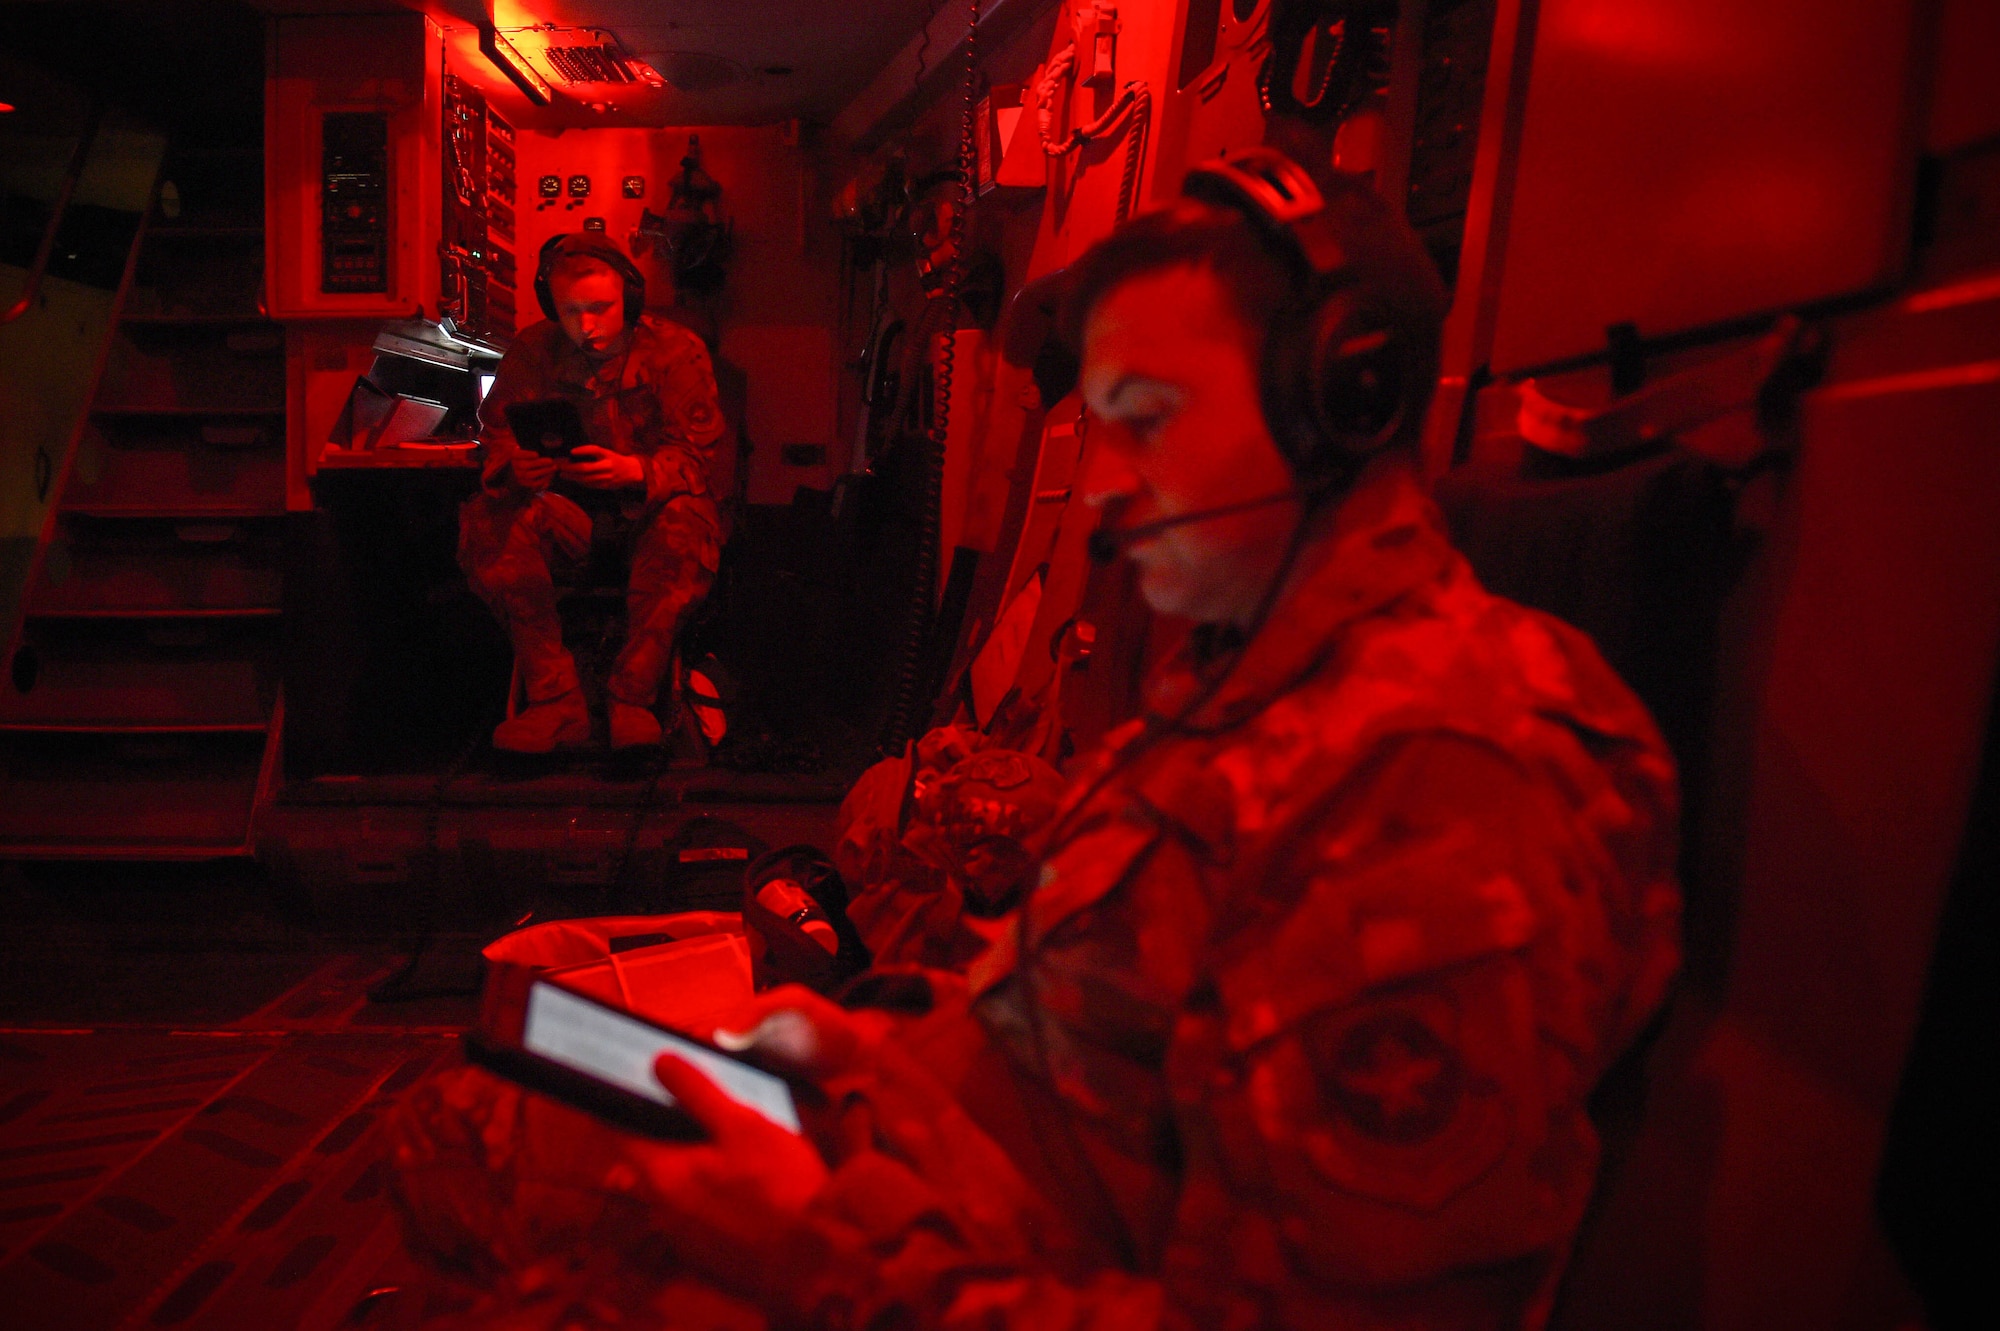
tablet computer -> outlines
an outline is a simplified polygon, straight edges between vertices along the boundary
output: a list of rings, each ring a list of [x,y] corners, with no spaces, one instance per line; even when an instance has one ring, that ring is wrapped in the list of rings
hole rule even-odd
[[[545,977],[528,977],[487,995],[478,1029],[467,1038],[467,1057],[489,1069],[645,1135],[681,1140],[698,1139],[706,1134],[653,1076],[653,1063],[664,1052],[683,1058],[708,1077],[725,1095],[792,1133],[803,1134],[798,1101],[789,1082],[698,1039],[609,1006]]]
[[[549,457],[566,458],[576,449],[589,443],[583,422],[573,402],[562,397],[511,403],[505,407],[504,414],[519,446]]]

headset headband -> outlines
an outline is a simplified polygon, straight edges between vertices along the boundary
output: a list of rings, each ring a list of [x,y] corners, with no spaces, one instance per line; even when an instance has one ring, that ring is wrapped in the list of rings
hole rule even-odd
[[[1304,262],[1317,275],[1329,275],[1345,267],[1346,257],[1326,218],[1326,199],[1304,168],[1285,154],[1262,146],[1239,150],[1235,155],[1202,163],[1189,172],[1181,188],[1184,195],[1238,212]]]

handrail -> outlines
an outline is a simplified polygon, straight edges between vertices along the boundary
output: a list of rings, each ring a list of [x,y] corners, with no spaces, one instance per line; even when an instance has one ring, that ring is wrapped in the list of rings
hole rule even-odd
[[[10,324],[27,312],[34,302],[50,261],[62,221],[84,169],[103,117],[102,104],[94,104],[87,124],[79,139],[57,194],[50,219],[31,266],[21,295],[13,305],[0,315],[0,326]]]

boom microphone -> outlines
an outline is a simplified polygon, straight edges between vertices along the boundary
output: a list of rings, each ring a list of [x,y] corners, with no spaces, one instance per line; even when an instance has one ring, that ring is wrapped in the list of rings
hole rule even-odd
[[[1321,485],[1294,488],[1239,503],[1191,512],[1126,528],[1100,528],[1089,535],[1087,548],[1089,560],[1100,566],[1110,564],[1129,546],[1164,531],[1278,504],[1294,499],[1309,500],[1327,487]]]

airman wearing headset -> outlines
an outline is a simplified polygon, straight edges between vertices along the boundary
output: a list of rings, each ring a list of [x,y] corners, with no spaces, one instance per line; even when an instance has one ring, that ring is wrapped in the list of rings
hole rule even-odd
[[[1073,303],[1095,451],[1082,481],[1153,608],[1198,622],[1188,648],[1151,682],[1146,710],[1078,771],[1040,849],[1040,870],[966,978],[865,975],[844,1011],[797,989],[767,992],[715,1038],[824,1086],[839,1125],[814,1144],[774,1127],[668,1057],[654,1071],[711,1132],[700,1145],[627,1142],[622,1167],[685,1264],[787,1326],[1535,1328],[1545,1317],[1593,1182],[1598,1147],[1585,1105],[1592,1086],[1650,1019],[1678,962],[1674,765],[1644,709],[1578,631],[1485,592],[1450,544],[1420,482],[1413,449],[1432,383],[1444,294],[1413,234],[1359,183],[1317,182],[1281,154],[1255,149],[1195,170],[1179,203],[1136,219],[1078,262]]]
[[[678,324],[643,317],[646,280],[629,258],[604,237],[583,233],[553,237],[542,249],[534,287],[546,319],[522,331],[511,347],[480,410],[486,450],[482,489],[463,507],[460,564],[510,635],[530,705],[494,731],[496,748],[539,754],[588,742],[591,727],[573,660],[561,641],[552,569],[582,563],[610,546],[627,561],[628,638],[606,681],[609,735],[616,749],[658,744],[662,735],[657,706],[662,685],[673,690],[674,635],[689,609],[707,593],[717,567],[723,532],[710,474],[724,426],[711,363],[701,340]],[[562,461],[520,447],[507,426],[506,405],[555,398],[576,404],[590,442]]]

